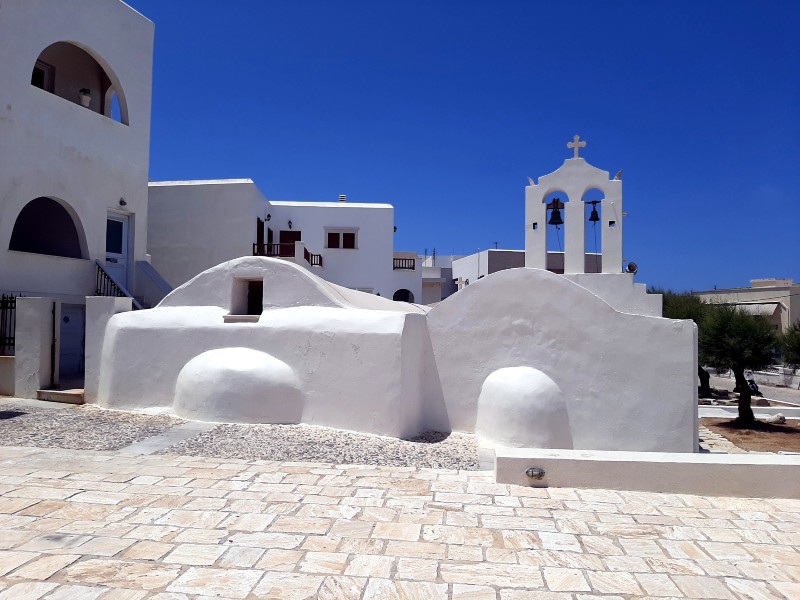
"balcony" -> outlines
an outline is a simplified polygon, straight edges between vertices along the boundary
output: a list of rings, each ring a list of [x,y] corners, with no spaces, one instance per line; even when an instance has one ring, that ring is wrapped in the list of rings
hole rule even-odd
[[[321,254],[315,254],[310,252],[305,246],[304,242],[295,242],[291,243],[253,243],[253,256],[263,256],[279,258],[283,258],[304,266],[306,266],[296,260],[299,258],[309,266],[323,268],[323,259]]]
[[[413,271],[416,267],[416,258],[398,258],[394,257],[393,260],[393,270],[409,270]]]

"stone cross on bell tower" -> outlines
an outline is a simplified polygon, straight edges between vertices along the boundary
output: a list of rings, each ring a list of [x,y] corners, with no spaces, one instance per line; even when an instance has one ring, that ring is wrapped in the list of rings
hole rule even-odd
[[[579,141],[580,135],[575,135],[572,142],[568,142],[567,145],[568,148],[574,148],[574,158],[579,158],[579,150],[587,145],[586,141]]]
[[[546,199],[556,192],[564,205],[564,274],[586,273],[585,236],[587,218],[584,200],[587,190],[600,189],[604,197],[600,202],[602,217],[598,225],[601,230],[601,273],[621,273],[623,269],[622,240],[622,181],[617,178],[611,179],[608,172],[592,166],[579,156],[579,150],[588,144],[575,134],[572,142],[567,143],[567,147],[574,150],[573,158],[565,160],[563,165],[554,172],[540,177],[538,183],[531,182],[526,188],[526,202],[525,267],[547,269],[547,251],[548,219]]]

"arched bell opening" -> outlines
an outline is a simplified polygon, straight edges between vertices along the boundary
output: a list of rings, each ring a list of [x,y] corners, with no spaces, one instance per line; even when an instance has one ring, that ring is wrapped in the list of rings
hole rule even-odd
[[[589,188],[582,196],[586,221],[585,234],[585,273],[602,273],[602,213],[605,196],[604,192],[598,188]]]
[[[85,234],[78,215],[70,205],[62,200],[48,197],[39,197],[27,203],[22,209],[16,219],[9,244],[9,250],[70,258],[88,258],[88,252]]]
[[[41,52],[34,65],[31,76],[31,85],[37,87],[71,102],[78,104],[92,111],[113,119],[125,125],[129,124],[127,103],[119,80],[107,62],[89,48],[72,42],[60,41],[50,45]]]
[[[543,202],[546,206],[546,243],[547,256],[546,269],[559,274],[564,274],[565,231],[566,217],[565,204],[569,202],[569,198],[563,190],[557,190],[551,192],[544,197]]]
[[[393,295],[393,300],[398,301],[412,303],[414,302],[414,295],[410,290],[406,289],[398,289]]]

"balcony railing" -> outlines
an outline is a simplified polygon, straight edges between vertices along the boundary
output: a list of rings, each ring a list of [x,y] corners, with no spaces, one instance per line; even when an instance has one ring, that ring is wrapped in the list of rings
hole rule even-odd
[[[285,258],[296,258],[296,247],[295,243],[253,243],[253,256],[263,256]],[[314,254],[304,247],[304,254],[303,258],[312,266],[323,267],[323,260],[321,254]]]
[[[310,253],[308,249],[304,247],[304,257],[307,262],[313,267],[314,266],[322,267],[322,258],[321,254],[316,254]]]
[[[412,258],[393,258],[393,270],[415,270],[416,264],[416,259]]]
[[[290,258],[295,256],[295,243],[253,243],[253,256],[262,256],[277,257]]]

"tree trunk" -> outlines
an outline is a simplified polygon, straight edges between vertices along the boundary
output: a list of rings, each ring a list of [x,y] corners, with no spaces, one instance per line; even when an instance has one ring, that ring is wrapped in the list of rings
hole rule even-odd
[[[700,384],[698,390],[698,394],[700,398],[709,398],[713,397],[712,390],[710,386],[710,374],[704,369],[698,365],[698,376]]]
[[[744,369],[740,367],[733,367],[732,371],[734,375],[739,395],[738,404],[738,416],[737,420],[741,423],[749,425],[755,423],[755,419],[751,404],[751,391],[747,381],[744,375]]]

